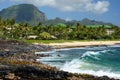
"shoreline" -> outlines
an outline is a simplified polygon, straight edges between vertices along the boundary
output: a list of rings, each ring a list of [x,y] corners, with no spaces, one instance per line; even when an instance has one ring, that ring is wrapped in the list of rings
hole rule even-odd
[[[103,79],[110,80],[118,80],[114,78],[110,78],[106,76],[101,76],[101,77],[85,74],[75,74],[64,71],[62,71],[56,68],[57,67],[52,67],[48,65],[36,61],[37,58],[45,57],[50,55],[43,55],[35,54],[35,52],[46,51],[52,50],[53,48],[51,46],[39,44],[38,45],[28,44],[23,42],[13,41],[1,40],[0,43],[1,46],[0,47],[1,52],[0,53],[0,71],[1,71],[0,75],[0,79],[1,79],[5,80],[3,79],[16,80],[16,79],[21,80],[25,79],[28,80],[32,79],[39,80],[57,80],[101,80],[99,79],[105,80]]]
[[[54,47],[57,51],[58,50],[62,49],[60,50],[65,49],[73,49],[80,48],[84,48],[88,46],[97,46],[95,47],[100,46],[111,46],[120,45],[120,41],[90,41],[84,42],[80,42],[74,41],[76,42],[67,42],[61,43],[57,43],[43,44],[45,45]],[[82,73],[72,73],[75,74],[81,74],[85,75],[83,74],[90,75],[97,77],[101,77],[106,76],[112,79],[116,79],[117,80],[118,79],[119,80],[119,78],[111,77],[107,75],[100,76],[92,74]],[[70,73],[72,72],[66,71]],[[66,46],[66,44],[67,44],[67,45]],[[64,71],[64,70],[63,69],[63,71]],[[108,80],[109,80],[109,79],[108,78]]]
[[[80,47],[93,46],[109,46],[116,45],[120,45],[120,41],[88,41],[84,42],[80,41],[82,42],[76,41],[72,42],[68,42],[60,43],[54,43],[44,44],[42,45],[51,46],[55,48],[55,49],[68,48],[73,48]],[[40,44],[38,43],[33,43],[36,44]]]

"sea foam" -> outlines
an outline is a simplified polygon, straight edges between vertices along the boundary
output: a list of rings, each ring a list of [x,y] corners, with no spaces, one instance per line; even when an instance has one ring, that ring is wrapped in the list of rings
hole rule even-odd
[[[35,52],[35,54],[47,54],[56,52],[56,50],[51,50],[53,51],[47,51],[39,52]]]
[[[63,66],[62,65],[60,69],[66,71],[73,73],[77,73],[88,74],[96,76],[107,76],[111,78],[120,79],[120,73],[111,72],[111,69],[107,69],[103,67],[105,66],[100,66],[93,64],[82,61],[78,59],[75,59],[70,62],[66,62]],[[99,70],[95,70],[90,68],[91,67],[93,66],[93,68],[99,67],[98,68],[102,67],[104,69]]]

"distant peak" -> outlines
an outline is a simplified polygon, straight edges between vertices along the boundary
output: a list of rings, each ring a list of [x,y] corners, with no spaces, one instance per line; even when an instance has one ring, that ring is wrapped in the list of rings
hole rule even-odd
[[[85,19],[82,19],[82,21],[89,21],[91,20],[87,18],[83,18]]]
[[[18,4],[18,6],[28,6],[26,5],[31,6],[35,6],[32,4]]]

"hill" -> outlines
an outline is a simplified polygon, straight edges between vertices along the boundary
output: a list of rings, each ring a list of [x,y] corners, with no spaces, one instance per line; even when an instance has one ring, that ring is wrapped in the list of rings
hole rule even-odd
[[[102,21],[91,20],[87,18],[85,18],[79,22],[84,25],[111,25],[111,23],[102,22]]]
[[[11,18],[15,19],[17,23],[26,22],[30,23],[31,25],[35,25],[39,23],[40,22],[44,22],[46,19],[47,21],[47,19],[44,13],[40,11],[39,10],[38,8],[31,4],[18,4],[20,5],[15,5],[7,8],[0,11],[0,15],[3,19],[7,19]]]
[[[91,20],[87,18],[85,18],[80,21],[75,20],[67,21],[64,19],[62,19],[58,17],[54,18],[56,19],[51,19],[44,22],[43,23],[43,24],[48,25],[53,24],[53,25],[61,23],[69,25],[75,25],[73,24],[79,23],[85,25],[111,25],[113,23],[108,23],[100,21],[92,20]]]
[[[56,19],[50,19],[42,23],[45,25],[51,25],[51,24],[55,25],[61,23],[67,24],[66,23],[66,21],[65,20],[58,17],[54,18]]]

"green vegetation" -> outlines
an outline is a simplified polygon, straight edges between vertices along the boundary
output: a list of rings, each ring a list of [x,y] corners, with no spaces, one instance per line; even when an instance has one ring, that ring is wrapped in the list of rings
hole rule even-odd
[[[41,39],[47,40],[51,39],[51,37],[50,33],[46,32],[42,32],[42,34],[41,32],[39,36],[40,38]]]
[[[23,40],[24,42],[32,44],[33,43],[44,43],[42,44],[46,43],[44,44],[54,43],[58,43],[71,42],[77,42],[75,41],[80,42],[85,42],[94,41],[92,40]],[[113,41],[118,41],[118,39],[114,40],[116,39],[112,40],[109,41]],[[96,40],[99,41],[107,41],[109,40]]]
[[[53,43],[59,43],[68,42],[81,41],[79,40],[23,40],[26,42],[31,44],[32,43],[48,43],[46,44]],[[87,41],[85,40],[80,40],[83,41]]]
[[[106,25],[86,25],[86,27],[96,28],[103,27],[107,29],[108,28],[112,28],[112,26]]]
[[[27,40],[32,40],[30,39],[39,40],[45,40],[45,43],[48,43],[53,41],[53,42],[57,41],[58,42],[70,41],[79,40],[113,40],[120,39],[120,27],[113,25],[109,26],[105,25],[97,25],[97,28],[96,26],[95,28],[96,25],[90,25],[94,27],[89,27],[78,23],[77,23],[73,25],[69,25],[61,24],[60,23],[57,25],[49,25],[47,26],[43,25],[40,23],[36,26],[31,26],[31,25],[27,23],[23,23],[17,24],[14,19],[10,19],[4,20],[0,18],[0,38],[6,39],[10,39]]]

